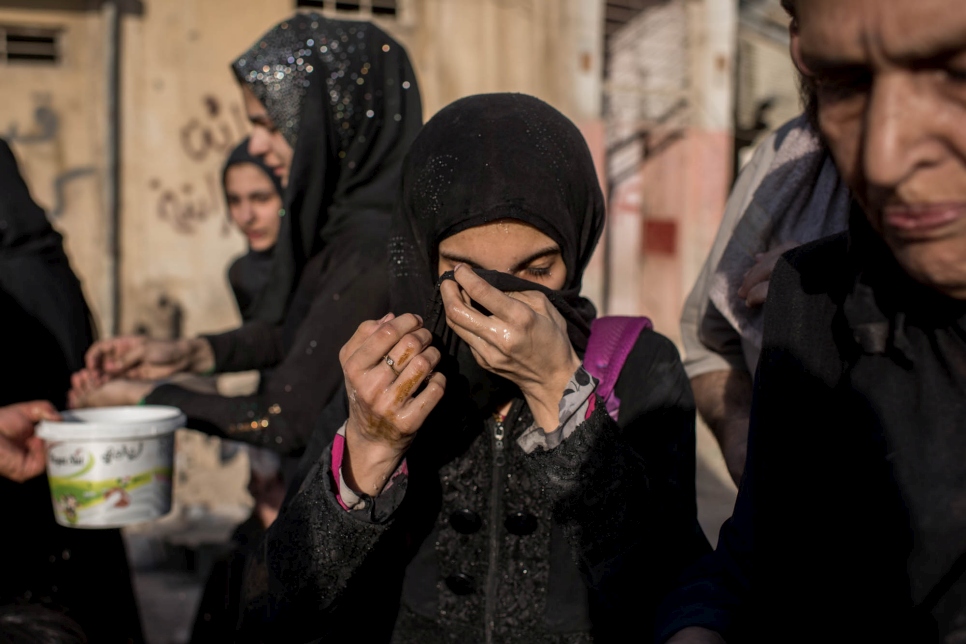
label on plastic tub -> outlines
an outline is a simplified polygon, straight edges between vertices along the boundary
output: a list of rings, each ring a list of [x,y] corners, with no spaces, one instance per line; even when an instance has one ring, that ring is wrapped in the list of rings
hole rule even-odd
[[[172,472],[174,432],[142,439],[96,441],[92,440],[55,442],[48,443],[47,465],[52,501],[57,522],[67,527],[112,527],[156,519],[168,513],[171,505]]]

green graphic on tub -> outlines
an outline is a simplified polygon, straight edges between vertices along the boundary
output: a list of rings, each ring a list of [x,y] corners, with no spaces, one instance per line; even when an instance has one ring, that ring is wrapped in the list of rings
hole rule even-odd
[[[69,475],[48,477],[55,508],[59,509],[70,523],[76,523],[78,511],[103,504],[116,508],[124,508],[131,504],[130,492],[155,480],[170,484],[172,470],[171,466],[154,468],[134,474],[97,481],[80,479],[93,469],[96,463],[95,454],[81,447],[69,454],[61,456],[51,452],[49,456],[50,463],[58,467],[81,466],[78,470]],[[138,442],[134,448],[131,444],[108,447],[100,455],[101,461],[108,465],[120,461],[136,462],[143,454],[143,443]]]

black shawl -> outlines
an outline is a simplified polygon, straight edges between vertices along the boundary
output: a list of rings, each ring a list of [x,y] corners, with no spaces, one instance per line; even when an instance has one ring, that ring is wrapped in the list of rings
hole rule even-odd
[[[351,244],[354,238],[382,237],[386,232],[398,184],[401,161],[421,125],[422,113],[414,72],[404,49],[378,27],[369,23],[333,20],[315,13],[298,14],[274,27],[232,64],[239,81],[248,85],[295,151],[285,196],[285,213],[276,250],[269,287],[255,305],[255,317],[274,323],[282,319],[303,269],[310,258],[333,247]]]

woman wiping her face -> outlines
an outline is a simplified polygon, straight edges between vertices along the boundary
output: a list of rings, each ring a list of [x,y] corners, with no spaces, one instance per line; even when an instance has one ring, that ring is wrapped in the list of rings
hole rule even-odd
[[[394,215],[390,245],[390,291],[394,314],[362,324],[340,353],[347,391],[340,428],[332,444],[306,456],[316,461],[268,534],[247,590],[247,621],[263,640],[277,628],[303,639],[341,635],[391,642],[581,642],[618,640],[628,629],[648,640],[655,608],[680,571],[709,548],[697,526],[694,487],[694,407],[687,379],[671,342],[642,325],[620,358],[590,333],[596,309],[579,294],[582,276],[604,226],[604,205],[590,153],[578,129],[551,106],[525,95],[496,94],[465,98],[440,111],[420,132],[404,164],[401,196]],[[613,359],[623,364],[617,373],[598,379],[589,374]],[[593,351],[597,359],[585,369],[581,360]]]

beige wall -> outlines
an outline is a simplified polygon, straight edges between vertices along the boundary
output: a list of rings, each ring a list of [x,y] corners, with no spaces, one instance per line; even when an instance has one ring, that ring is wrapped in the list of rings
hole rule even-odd
[[[46,209],[55,225],[64,235],[73,266],[82,279],[86,295],[95,313],[101,329],[110,328],[110,310],[109,265],[107,261],[107,217],[104,207],[104,146],[106,127],[102,19],[97,11],[33,11],[0,9],[0,24],[62,29],[63,59],[59,65],[13,63],[0,67],[0,136],[10,141],[36,201]]]

